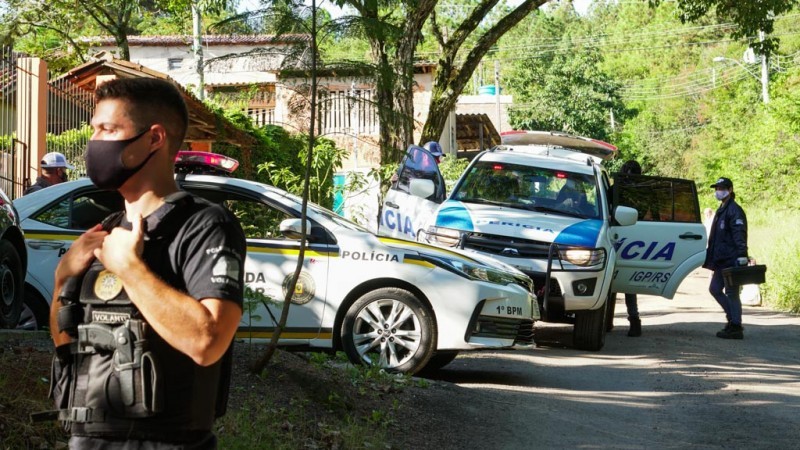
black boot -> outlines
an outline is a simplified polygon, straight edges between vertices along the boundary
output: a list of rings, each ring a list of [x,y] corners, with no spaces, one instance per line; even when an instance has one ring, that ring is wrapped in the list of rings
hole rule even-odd
[[[716,336],[720,338],[727,339],[743,339],[743,327],[740,325],[731,324],[722,331],[717,332]]]
[[[627,336],[632,337],[638,337],[642,335],[641,321],[640,317],[635,319],[629,319],[630,326],[628,331]]]

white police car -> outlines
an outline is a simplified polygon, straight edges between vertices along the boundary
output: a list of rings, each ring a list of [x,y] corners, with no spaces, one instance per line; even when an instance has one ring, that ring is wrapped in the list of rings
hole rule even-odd
[[[610,178],[599,162],[615,155],[616,147],[600,141],[558,133],[524,131],[504,133],[500,147],[478,154],[461,176],[450,195],[445,198],[440,173],[429,152],[417,147],[410,148],[401,164],[398,183],[387,193],[378,234],[427,242],[446,247],[464,249],[494,257],[521,270],[533,279],[544,321],[574,322],[574,346],[581,349],[598,350],[604,345],[604,335],[613,317],[614,302],[606,302],[610,292],[649,294],[672,298],[684,277],[701,265],[705,255],[706,233],[701,220],[695,184],[689,180],[641,176],[615,176],[615,189],[611,189]]]
[[[451,361],[460,350],[532,345],[533,321],[539,317],[538,306],[528,277],[515,269],[490,260],[488,265],[475,258],[425,244],[379,237],[324,208],[309,203],[308,212],[310,236],[299,281],[294,294],[286,328],[281,335],[281,344],[344,350],[353,362],[374,363],[388,369],[409,373],[441,367]],[[214,202],[223,203],[239,217],[247,237],[246,284],[251,291],[246,302],[246,310],[237,334],[239,338],[271,338],[299,252],[301,199],[282,190],[259,183],[226,177],[181,173],[175,178],[183,189]],[[36,321],[46,324],[49,301],[53,294],[53,273],[59,258],[83,231],[124,206],[118,193],[99,190],[87,179],[59,184],[21,198],[17,201],[31,261],[27,277],[29,307]]]

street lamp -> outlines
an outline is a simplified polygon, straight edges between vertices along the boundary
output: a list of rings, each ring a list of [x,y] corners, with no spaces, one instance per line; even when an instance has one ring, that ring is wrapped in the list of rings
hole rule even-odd
[[[766,57],[762,56],[762,74],[760,77],[741,62],[737,60],[720,56],[713,58],[713,62],[717,63],[727,61],[733,62],[740,66],[749,74],[762,84],[762,99],[764,104],[769,104],[768,79],[768,72],[766,64]]]

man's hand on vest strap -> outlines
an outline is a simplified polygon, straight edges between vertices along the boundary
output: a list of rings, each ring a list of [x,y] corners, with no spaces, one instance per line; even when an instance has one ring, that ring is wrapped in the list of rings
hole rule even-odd
[[[56,286],[64,282],[68,278],[82,275],[90,265],[95,258],[94,253],[96,249],[100,248],[103,244],[104,239],[108,236],[107,232],[102,230],[99,224],[85,232],[77,239],[73,243],[65,254],[61,258],[56,270]]]
[[[94,255],[104,266],[109,271],[121,277],[133,266],[141,262],[141,255],[143,251],[144,238],[143,233],[142,217],[139,214],[133,221],[131,230],[127,230],[122,227],[116,227],[111,232],[104,240],[102,245],[94,251]]]

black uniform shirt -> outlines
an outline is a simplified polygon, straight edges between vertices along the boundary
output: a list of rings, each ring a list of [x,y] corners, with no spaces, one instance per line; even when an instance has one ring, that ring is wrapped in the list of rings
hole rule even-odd
[[[152,272],[172,287],[200,301],[206,298],[216,298],[243,306],[244,261],[246,254],[246,241],[238,220],[224,206],[212,204],[182,191],[168,197],[166,203],[145,218],[143,225],[145,236],[143,259]],[[158,375],[163,391],[163,411],[150,418],[129,420],[112,418],[100,423],[73,424],[73,435],[152,440],[166,442],[190,442],[210,432],[219,404],[220,380],[226,381],[230,371],[230,361],[227,357],[207,367],[199,366],[188,356],[174,348],[155,333],[151,333],[149,340],[150,349],[156,357],[160,369]],[[119,226],[130,230],[131,225],[124,217]]]

